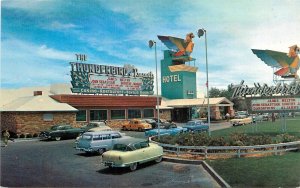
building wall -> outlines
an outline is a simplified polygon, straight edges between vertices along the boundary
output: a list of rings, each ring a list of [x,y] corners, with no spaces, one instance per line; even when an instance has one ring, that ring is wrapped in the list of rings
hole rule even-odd
[[[170,121],[172,120],[171,111],[172,110],[167,109],[169,110],[160,110],[160,118],[163,119]],[[157,114],[157,109],[155,113]],[[157,115],[156,116],[157,118]]]
[[[69,124],[73,126],[77,126],[76,121],[76,113],[74,112],[2,112],[1,115],[1,128],[2,130],[7,129],[12,132],[19,134],[25,134],[29,133],[31,134],[38,133],[43,130],[50,128],[52,125],[59,124]],[[43,114],[46,114],[45,113],[49,114],[53,114],[53,120],[51,121],[45,121],[43,118]]]

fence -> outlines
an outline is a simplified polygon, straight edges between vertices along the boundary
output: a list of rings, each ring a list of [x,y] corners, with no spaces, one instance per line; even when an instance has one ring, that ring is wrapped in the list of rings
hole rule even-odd
[[[296,150],[300,150],[300,141],[290,142],[286,143],[272,144],[266,145],[244,146],[184,146],[165,144],[159,143],[151,140],[151,138],[150,137],[150,141],[159,145],[162,146],[165,152],[174,153],[178,156],[178,155],[183,154],[188,154],[199,155],[205,157],[205,159],[209,157],[214,155],[217,156],[217,155],[222,156],[226,155],[229,156],[236,156],[239,158],[242,156],[256,154],[262,154],[273,153],[277,155],[282,152],[292,151]]]

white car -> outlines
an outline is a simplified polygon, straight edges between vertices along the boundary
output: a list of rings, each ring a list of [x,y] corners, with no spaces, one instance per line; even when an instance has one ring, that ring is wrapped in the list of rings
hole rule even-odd
[[[105,152],[102,156],[102,163],[110,168],[117,167],[129,167],[131,171],[132,171],[136,170],[138,165],[147,162],[152,161],[161,162],[163,154],[163,149],[162,147],[158,145],[153,143],[149,143],[149,140],[134,138],[129,138],[131,139],[118,140],[114,145],[112,150]]]

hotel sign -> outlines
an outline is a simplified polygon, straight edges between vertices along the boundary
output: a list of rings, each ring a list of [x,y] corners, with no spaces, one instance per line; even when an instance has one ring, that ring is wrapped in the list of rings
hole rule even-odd
[[[138,95],[153,95],[153,82],[154,76],[152,72],[146,73],[139,73],[135,67],[131,65],[124,65],[124,67],[119,67],[103,65],[90,64],[74,62],[70,62],[71,66],[72,87],[71,89],[73,93],[96,94],[115,94]]]
[[[260,85],[259,83],[255,83],[254,86],[255,87],[249,87],[246,85],[244,85],[244,81],[241,81],[241,83],[237,85],[233,85],[233,93],[232,98],[243,97],[256,95],[263,96],[270,96],[277,95],[288,96],[292,96],[299,95],[300,93],[300,82],[293,82],[290,84],[285,84],[279,83],[275,86],[269,86],[266,84]]]
[[[299,111],[300,109],[300,98],[273,98],[271,99],[254,99],[251,101],[252,111],[265,112],[284,111]]]

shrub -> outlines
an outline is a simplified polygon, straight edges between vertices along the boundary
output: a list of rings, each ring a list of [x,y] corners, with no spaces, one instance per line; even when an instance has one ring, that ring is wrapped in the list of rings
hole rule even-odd
[[[22,134],[18,137],[21,138],[25,138],[25,136],[26,135]]]
[[[38,133],[34,133],[33,136],[34,138],[38,137]]]
[[[278,143],[282,143],[296,141],[296,137],[288,134],[286,133],[278,135],[277,135],[275,139],[276,139],[275,142]]]
[[[214,137],[210,139],[209,146],[226,146],[227,145],[225,140],[224,137],[218,137],[214,138]]]
[[[256,136],[250,137],[250,139],[248,145],[260,145],[271,144],[272,142],[272,138],[268,135],[264,135],[260,136]]]
[[[30,133],[26,135],[26,138],[32,138],[32,133],[31,135]]]

